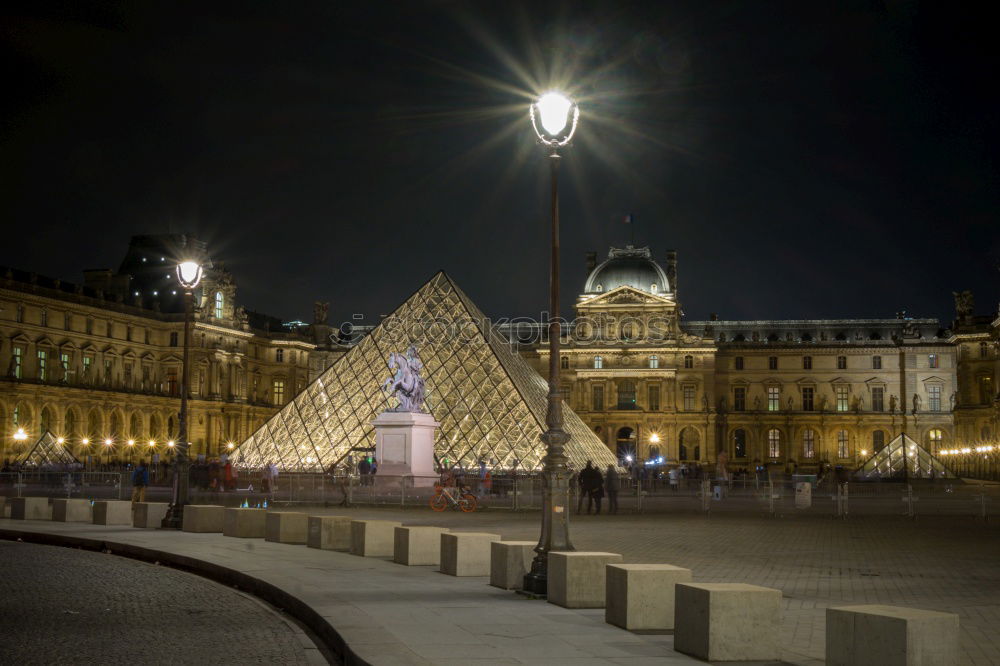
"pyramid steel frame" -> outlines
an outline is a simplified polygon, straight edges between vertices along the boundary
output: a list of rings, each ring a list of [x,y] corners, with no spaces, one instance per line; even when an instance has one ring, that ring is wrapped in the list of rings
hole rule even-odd
[[[435,457],[468,467],[484,461],[493,468],[539,470],[546,451],[540,437],[545,428],[547,386],[545,380],[492,328],[488,319],[443,271],[438,273],[237,448],[232,458],[238,464],[256,467],[272,462],[285,471],[319,471],[346,460],[350,452],[374,447],[375,433],[371,421],[384,410],[393,408],[393,400],[380,388],[388,373],[388,354],[416,345],[425,369],[428,409],[441,424],[436,434]],[[618,463],[609,448],[564,403],[565,429],[572,436],[566,450],[573,466],[580,470],[588,459],[600,467]]]
[[[68,464],[81,462],[61,444],[53,433],[46,430],[33,446],[15,459],[17,463],[41,466],[48,464]]]
[[[854,474],[855,478],[860,480],[891,479],[956,478],[955,474],[950,471],[943,463],[905,433],[901,433],[889,443],[870,457]]]

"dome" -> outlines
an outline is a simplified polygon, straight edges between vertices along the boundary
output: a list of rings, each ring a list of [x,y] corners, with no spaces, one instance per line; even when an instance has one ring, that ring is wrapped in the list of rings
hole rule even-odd
[[[625,285],[649,293],[661,294],[670,292],[670,287],[665,271],[653,260],[649,247],[637,248],[628,246],[622,249],[611,248],[608,259],[594,268],[586,281],[584,292],[588,294],[604,293]]]

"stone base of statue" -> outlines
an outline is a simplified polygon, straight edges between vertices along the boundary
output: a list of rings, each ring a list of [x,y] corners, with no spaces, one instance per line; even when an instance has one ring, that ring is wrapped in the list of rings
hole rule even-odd
[[[372,423],[376,430],[376,448],[375,457],[378,463],[377,476],[383,479],[402,476],[412,476],[412,487],[432,487],[439,476],[434,460],[434,447],[435,431],[441,425],[430,414],[414,412],[402,412],[387,411],[380,414]],[[406,483],[410,484],[411,480],[407,478]]]

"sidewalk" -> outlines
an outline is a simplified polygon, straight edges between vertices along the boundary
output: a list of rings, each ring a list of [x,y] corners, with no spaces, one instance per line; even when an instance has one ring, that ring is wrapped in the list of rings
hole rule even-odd
[[[486,578],[457,578],[438,573],[434,567],[406,567],[381,558],[364,558],[344,553],[266,542],[262,539],[242,539],[205,534],[53,522],[0,520],[0,533],[9,538],[15,532],[52,535],[105,542],[113,554],[118,546],[155,559],[157,551],[195,570],[225,568],[253,578],[291,595],[317,614],[336,632],[356,658],[373,665],[410,664],[571,664],[579,666],[594,664],[675,664],[700,663],[672,650],[672,635],[637,635],[604,623],[604,610],[570,610],[488,586]]]

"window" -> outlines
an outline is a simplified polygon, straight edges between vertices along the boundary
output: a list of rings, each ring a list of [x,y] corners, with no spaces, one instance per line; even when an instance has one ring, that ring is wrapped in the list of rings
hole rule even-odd
[[[746,401],[747,389],[744,387],[735,387],[733,390],[733,411],[742,412],[746,410]]]
[[[979,392],[980,404],[988,405],[992,402],[994,393],[993,390],[993,378],[990,376],[979,376]]]
[[[882,357],[877,355],[872,357],[872,369],[882,369]]]
[[[279,406],[284,404],[284,380],[276,379],[273,382],[273,405]]]
[[[603,358],[600,356],[595,356],[593,359],[593,367],[596,369],[603,369]]]
[[[126,386],[131,386],[133,374],[133,365],[130,361],[124,364],[124,375]]]
[[[657,356],[654,355],[649,357],[649,368],[654,369],[659,368],[659,362]]]
[[[48,327],[48,312],[46,308],[42,308],[40,312],[40,326],[44,327]]]
[[[880,430],[876,430],[872,432],[872,448],[873,452],[877,452],[883,448],[885,444],[885,431]]]
[[[778,370],[778,357],[774,356],[770,356],[768,359],[768,368],[771,370]]]
[[[695,387],[689,385],[683,387],[682,391],[683,399],[683,409],[686,411],[694,411],[695,407]]]
[[[12,350],[13,354],[12,361],[12,374],[15,379],[22,379],[23,375],[23,356],[24,350],[20,347],[15,346]]]
[[[93,359],[92,355],[87,354],[83,356],[83,373],[85,377],[89,378]]]
[[[803,432],[802,445],[802,452],[803,458],[810,459],[815,458],[816,454],[816,440],[815,431],[811,429],[807,429]]]
[[[802,360],[802,367],[807,370],[812,369],[812,356],[804,356]]]
[[[939,359],[938,355],[934,354],[928,354],[928,368],[939,368]]]
[[[173,347],[177,347],[179,342],[179,333],[175,331],[176,332],[170,332],[169,337],[169,346]]]
[[[685,355],[683,363],[685,369],[689,369],[693,368],[693,364],[694,360],[692,355]]]
[[[810,412],[814,410],[814,397],[815,389],[812,387],[803,387],[801,391],[802,395],[802,411],[810,411]]]
[[[941,399],[942,387],[939,385],[930,385],[928,388],[928,405],[929,411],[936,412],[941,411]]]
[[[179,393],[178,370],[176,367],[169,367],[166,372],[166,389],[168,394],[172,396],[177,396]]]
[[[604,411],[604,387],[599,385],[594,385],[592,392],[592,409],[595,411]]]
[[[566,356],[562,356],[560,359],[560,365],[562,369],[568,369],[569,367],[569,358]]]
[[[86,327],[86,332],[89,336],[93,334],[93,323],[94,323],[92,318],[88,318],[87,317],[85,329]]]
[[[631,410],[636,408],[636,387],[634,381],[626,380],[618,383],[617,387],[618,391],[618,402],[617,409],[622,410]]]
[[[884,387],[877,386],[879,387],[872,387],[871,391],[872,399],[872,411],[877,412],[884,412]]]
[[[849,447],[849,436],[847,430],[839,430],[837,434],[837,445],[838,457],[842,459],[844,458],[848,458],[850,454]]]
[[[845,385],[838,385],[835,387],[836,405],[836,411],[841,412],[847,412],[849,408],[849,387]]]
[[[626,340],[631,340],[634,336],[634,329],[633,324],[629,322],[622,325],[621,332],[621,337]]]
[[[16,323],[23,323],[24,319],[24,305],[18,304],[16,308]]]
[[[774,386],[769,386],[767,389],[768,411],[780,411],[780,387]]]
[[[780,431],[776,429],[770,429],[767,434],[768,446],[768,456],[771,458],[776,458],[780,457],[781,439]]]
[[[69,372],[70,364],[70,355],[67,353],[60,353],[60,363],[62,371],[62,376],[61,380],[64,382],[68,381]]]
[[[283,362],[284,360],[284,350],[282,349],[276,349],[275,352],[275,358],[276,362]]]
[[[989,359],[989,346],[987,342],[980,342],[979,346],[980,356],[981,359]]]
[[[932,453],[936,452],[942,443],[943,439],[943,434],[941,430],[936,428],[929,431],[927,437]]]
[[[104,382],[110,382],[111,378],[113,363],[111,359],[106,359],[104,362]]]
[[[746,431],[742,429],[738,429],[733,432],[733,440],[734,458],[746,458],[747,442]]]
[[[72,330],[72,316],[68,311],[64,315],[64,328],[67,332]]]
[[[47,377],[47,360],[48,354],[46,350],[37,350],[38,369],[37,378],[41,381],[46,381]]]
[[[837,356],[837,369],[847,369],[847,360],[846,356]]]
[[[744,370],[744,358],[741,356],[739,356],[734,358],[734,368],[737,370]]]
[[[16,427],[21,425],[20,405],[15,405],[12,414],[12,425]]]
[[[214,300],[214,317],[217,319],[223,319],[224,298],[223,292],[219,291],[215,293]]]
[[[648,386],[648,408],[652,411],[658,411],[660,408],[660,386],[655,384]]]

